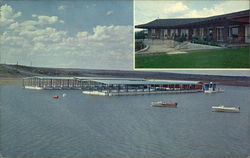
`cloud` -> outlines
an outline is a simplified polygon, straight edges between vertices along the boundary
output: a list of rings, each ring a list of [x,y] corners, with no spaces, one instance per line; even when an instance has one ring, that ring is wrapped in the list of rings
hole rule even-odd
[[[20,20],[16,21],[14,17],[19,17],[17,13],[14,12],[10,6],[7,7],[12,11],[12,22],[7,27],[3,28],[3,32],[0,33],[0,37],[3,60],[7,59],[7,62],[15,61],[30,63],[30,59],[34,65],[38,66],[67,67],[90,68],[101,69],[99,68],[108,69],[132,69],[132,48],[133,26],[112,25],[104,26],[98,25],[90,32],[83,30],[73,35],[69,35],[67,31],[56,28],[54,24],[63,22],[56,16],[49,16],[33,14],[30,18],[22,21]]]
[[[57,9],[60,11],[64,11],[67,7],[66,5],[60,5],[60,7],[59,5]]]
[[[15,21],[16,18],[21,16],[22,15],[21,12],[14,13],[14,11],[11,6],[4,4],[6,5],[2,5],[0,9],[0,26],[4,26],[9,24]]]
[[[218,15],[230,13],[249,9],[249,1],[223,1],[216,4],[214,5],[210,8],[205,7],[198,10],[192,9],[194,10],[190,10],[185,14],[181,17],[189,18],[194,17],[192,18],[199,17],[205,17]]]
[[[50,16],[52,17],[46,16],[37,16],[38,20],[38,23],[41,24],[45,25],[50,24],[52,24],[58,22],[58,17],[56,16]]]
[[[114,11],[110,10],[106,12],[106,16],[107,14],[109,16],[113,14],[113,12]]]
[[[185,11],[189,9],[187,5],[186,7],[185,3],[184,5],[183,2],[176,2],[178,3],[171,4],[170,3],[168,7],[165,7],[164,12],[166,14],[172,13],[181,12]]]
[[[216,15],[223,14],[249,9],[249,1],[241,0],[243,1],[214,1],[214,5],[210,7],[207,6],[207,1],[197,1],[197,5],[190,5],[188,1],[139,1],[135,1],[135,23],[136,25],[145,23],[154,20],[158,18],[185,18],[206,17]]]

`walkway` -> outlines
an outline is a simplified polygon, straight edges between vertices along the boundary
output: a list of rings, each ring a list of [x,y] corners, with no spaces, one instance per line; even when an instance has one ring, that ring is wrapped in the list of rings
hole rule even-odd
[[[148,47],[148,49],[144,49],[146,50],[136,52],[135,55],[139,55],[141,56],[145,55],[162,54],[178,54],[189,53],[187,52],[193,50],[212,49],[220,49],[224,47],[221,47],[213,46],[198,44],[196,44],[188,42],[182,42],[182,43],[171,40],[144,40],[144,45],[145,43]]]

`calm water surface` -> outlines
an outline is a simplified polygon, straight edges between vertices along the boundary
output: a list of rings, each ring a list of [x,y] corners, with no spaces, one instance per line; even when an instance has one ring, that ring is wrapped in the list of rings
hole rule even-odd
[[[64,157],[78,158],[82,157],[121,158],[149,158],[176,157],[180,158],[184,157],[197,158],[201,157],[222,158],[226,157],[239,158],[246,158],[250,153],[250,109],[249,88],[245,87],[239,87],[221,86],[219,87],[225,89],[225,93],[209,94],[200,93],[186,94],[151,95],[137,96],[119,96],[111,97],[83,95],[81,91],[71,90],[66,91],[50,90],[26,90],[19,86],[0,86],[0,152],[3,157],[10,158],[24,158],[28,157],[45,158],[51,157],[55,158]],[[211,106],[219,104],[230,105],[236,105],[241,107],[241,113],[217,113],[211,112]],[[165,101],[178,102],[178,108],[158,108],[150,106],[151,101]],[[51,96],[56,95],[62,96],[63,92],[67,94],[65,97],[58,99],[52,99]]]

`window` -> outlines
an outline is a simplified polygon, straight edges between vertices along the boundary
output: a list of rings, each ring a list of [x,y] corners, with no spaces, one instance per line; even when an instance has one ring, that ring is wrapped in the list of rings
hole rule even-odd
[[[208,29],[208,33],[211,37],[213,34],[213,29]]]
[[[204,28],[200,28],[200,36],[202,40],[204,36]]]
[[[168,30],[166,29],[164,29],[164,37],[167,37],[168,35]]]
[[[238,36],[238,27],[232,27],[231,30],[231,35],[234,36]]]
[[[154,34],[155,34],[155,29],[151,29],[151,33]]]
[[[176,30],[173,29],[172,28],[170,33],[173,38],[174,35],[174,31]]]
[[[217,41],[223,41],[223,28],[217,28]]]

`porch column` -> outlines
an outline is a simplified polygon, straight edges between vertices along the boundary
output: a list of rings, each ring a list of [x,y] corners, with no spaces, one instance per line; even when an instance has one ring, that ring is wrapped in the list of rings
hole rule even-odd
[[[229,31],[229,22],[227,22],[229,21],[225,22],[223,32],[223,42],[225,43],[229,43],[230,42]]]

